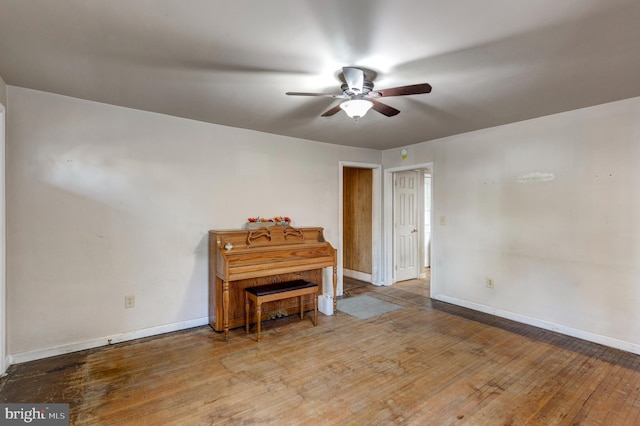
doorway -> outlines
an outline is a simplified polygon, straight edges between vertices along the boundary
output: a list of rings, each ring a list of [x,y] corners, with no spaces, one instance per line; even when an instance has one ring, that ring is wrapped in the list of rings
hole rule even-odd
[[[385,281],[388,286],[399,281],[421,278],[433,278],[433,272],[431,268],[432,239],[431,235],[432,209],[433,163],[426,163],[403,167],[385,169],[384,182],[385,201],[384,205]]]
[[[350,167],[344,167],[343,172],[343,272],[345,277],[358,279],[362,281],[371,282],[372,266],[372,183],[373,169]]]
[[[344,275],[376,285],[383,285],[382,238],[382,199],[381,195],[382,179],[381,165],[364,163],[348,162],[341,162],[339,164],[339,212],[338,273],[338,296],[343,295],[343,287]],[[364,191],[360,188],[361,194],[357,196],[356,203],[369,205],[370,224],[362,226],[359,224],[354,228],[365,234],[366,243],[358,246],[362,249],[358,256],[367,259],[362,263],[370,263],[370,272],[361,272],[353,270],[352,258],[345,265],[345,257],[353,255],[353,229],[349,231],[351,235],[345,235],[345,228],[352,225],[353,216],[349,218],[349,213],[345,210],[352,208],[347,205],[353,196],[354,184],[351,180],[353,174],[359,175],[361,179],[368,181],[368,190]],[[345,173],[345,169],[358,169],[363,172],[349,170]],[[345,220],[345,214],[347,218],[347,224]],[[347,255],[347,249],[351,252]]]

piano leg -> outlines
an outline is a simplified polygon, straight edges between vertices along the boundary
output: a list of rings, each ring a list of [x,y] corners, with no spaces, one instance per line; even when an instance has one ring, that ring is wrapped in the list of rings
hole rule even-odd
[[[249,315],[250,309],[250,304],[248,294],[245,290],[245,334],[249,334],[250,322],[250,313]]]
[[[304,312],[303,308],[304,302],[303,297],[302,295],[298,297],[298,301],[300,308],[300,319],[302,320],[304,317]]]
[[[229,281],[223,281],[223,325],[225,337],[225,341],[229,340]]]
[[[258,299],[256,305],[257,328],[257,341],[259,342],[261,339],[261,334],[260,336],[261,330],[261,303],[260,299]]]

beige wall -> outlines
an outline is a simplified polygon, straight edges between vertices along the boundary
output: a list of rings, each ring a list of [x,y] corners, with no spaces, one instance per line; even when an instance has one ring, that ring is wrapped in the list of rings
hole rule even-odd
[[[640,353],[640,162],[640,97],[409,146],[407,160],[401,160],[400,148],[383,152],[383,164],[386,169],[434,161],[434,198],[432,290],[436,298]],[[495,288],[486,288],[486,277],[494,279]],[[440,217],[445,217],[445,224],[440,226]]]
[[[207,322],[207,230],[241,227],[249,216],[291,215],[296,226],[324,226],[327,239],[337,248],[338,216],[338,170],[340,161],[363,161],[380,164],[380,151],[337,146],[209,124],[86,101],[10,86],[11,115],[8,121],[9,136],[7,178],[8,222],[8,350],[19,361],[104,343],[114,335],[114,341]],[[135,293],[135,308],[124,309],[124,296]]]
[[[381,152],[311,142],[186,120],[8,86],[11,109],[7,124],[8,353],[18,361],[104,344],[109,337],[119,340],[207,322],[206,230],[240,227],[248,215],[292,215],[295,225],[324,225],[326,237],[338,247],[338,162],[381,163]],[[637,280],[640,270],[640,194],[635,183],[640,182],[640,98],[613,103],[409,146],[407,160],[402,160],[398,149],[382,152],[385,169],[434,162],[433,291],[436,298],[640,353],[640,293]],[[136,308],[124,310],[124,295],[136,295]],[[495,289],[485,287],[487,276],[495,281]],[[446,217],[446,225],[439,225],[440,216]]]

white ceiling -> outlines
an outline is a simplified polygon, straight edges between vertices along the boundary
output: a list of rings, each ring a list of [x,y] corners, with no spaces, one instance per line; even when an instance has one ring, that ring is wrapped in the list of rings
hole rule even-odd
[[[0,75],[7,84],[224,125],[336,144],[385,149],[640,95],[640,0],[357,0],[230,0],[0,0]],[[428,82],[434,87],[430,94],[385,98],[381,101],[403,111],[393,118],[371,111],[357,122],[341,112],[331,117],[319,116],[339,101],[330,98],[285,96],[286,91],[340,93],[339,74],[342,66],[361,66],[373,72],[376,89]]]

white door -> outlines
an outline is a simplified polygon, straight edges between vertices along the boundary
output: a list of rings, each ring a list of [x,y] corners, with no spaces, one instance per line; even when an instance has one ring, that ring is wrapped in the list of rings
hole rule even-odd
[[[415,171],[407,171],[394,173],[394,248],[395,270],[395,280],[400,281],[418,278],[419,262],[419,231],[418,210],[418,183],[419,173]]]

